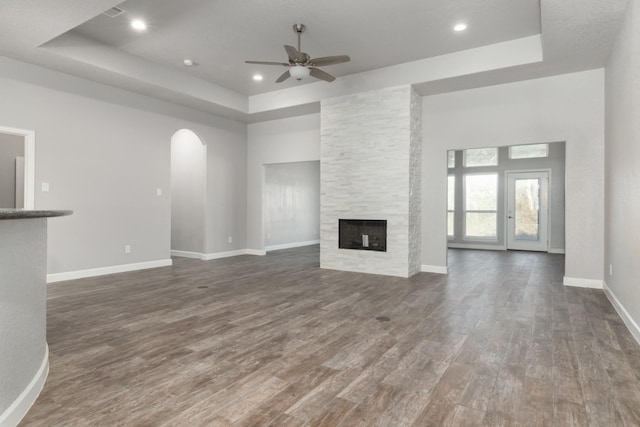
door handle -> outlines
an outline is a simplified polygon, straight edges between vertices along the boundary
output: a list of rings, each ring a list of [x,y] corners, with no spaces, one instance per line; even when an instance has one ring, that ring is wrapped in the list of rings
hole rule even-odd
[[[508,219],[512,219],[513,217],[512,216],[508,216]]]

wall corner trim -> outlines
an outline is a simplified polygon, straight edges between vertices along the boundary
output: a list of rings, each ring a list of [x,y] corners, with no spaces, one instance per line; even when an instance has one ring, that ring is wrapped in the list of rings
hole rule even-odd
[[[588,288],[597,289],[603,289],[603,280],[588,279],[580,278],[576,278],[564,276],[563,281],[563,286],[576,287]]]
[[[125,272],[161,267],[170,266],[173,264],[171,259],[160,260],[119,265],[97,268],[59,273],[47,274],[47,283],[53,283],[61,281],[71,280]]]
[[[448,267],[446,266],[425,265],[421,265],[421,272],[431,273],[442,274],[448,274]]]
[[[320,244],[320,240],[312,240],[310,241],[306,241],[290,243],[276,245],[266,246],[265,249],[266,252],[272,251],[292,248],[308,246],[313,245]]]
[[[623,321],[638,344],[640,344],[640,326],[631,316],[624,306],[604,281],[603,289],[605,294]]]
[[[45,350],[43,359],[40,367],[29,383],[16,399],[0,416],[0,427],[12,427],[17,426],[24,417],[35,402],[43,388],[49,373],[49,353],[48,346],[45,342]]]

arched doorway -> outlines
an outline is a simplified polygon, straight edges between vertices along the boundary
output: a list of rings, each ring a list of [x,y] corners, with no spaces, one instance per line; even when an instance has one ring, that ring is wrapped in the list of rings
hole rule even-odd
[[[171,139],[171,254],[175,256],[181,256],[201,258],[205,251],[206,168],[206,147],[198,136],[192,131],[188,129],[181,129],[174,134]]]

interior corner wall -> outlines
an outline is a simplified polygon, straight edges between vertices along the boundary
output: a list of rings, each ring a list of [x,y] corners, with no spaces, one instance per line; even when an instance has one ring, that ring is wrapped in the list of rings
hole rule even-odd
[[[638,194],[640,187],[640,84],[637,73],[640,68],[640,4],[637,0],[629,2],[626,19],[615,43],[605,70],[606,80],[606,205],[605,258],[606,284],[610,291],[626,313],[621,314],[640,342],[640,336],[640,265],[636,259],[640,251],[640,201]],[[613,274],[608,273],[611,264]]]
[[[565,198],[565,277],[598,281],[603,281],[604,234],[604,69],[588,71],[424,97],[423,102],[423,186],[422,194],[423,224],[422,250],[423,264],[446,267],[447,226],[447,150],[561,141],[566,141]]]
[[[209,156],[215,156],[215,164],[224,164],[224,177],[213,174],[217,186],[208,186],[208,198],[223,207],[214,216],[216,222],[230,228],[237,238],[233,244],[245,249],[244,232],[245,224],[246,124],[195,111],[169,103],[6,58],[0,57],[0,125],[35,131],[36,168],[35,175],[38,191],[42,182],[49,182],[50,192],[36,191],[35,204],[36,209],[73,209],[75,214],[50,222],[48,236],[48,274],[165,260],[170,258],[170,139],[178,129],[191,129],[206,143]],[[131,253],[125,255],[123,247],[131,244]],[[155,194],[158,188],[163,189],[162,196]],[[224,229],[225,239],[230,231]]]
[[[263,221],[263,207],[264,165],[269,164],[314,161],[320,161],[320,114],[307,115],[249,124],[248,129],[247,178],[247,248],[257,250],[264,250],[266,237]]]

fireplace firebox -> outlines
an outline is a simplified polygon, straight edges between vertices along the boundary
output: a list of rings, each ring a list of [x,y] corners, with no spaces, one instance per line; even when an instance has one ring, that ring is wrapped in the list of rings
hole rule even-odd
[[[339,248],[344,249],[366,250],[375,251],[382,251],[386,252],[387,228],[387,220],[343,219],[339,219]]]

